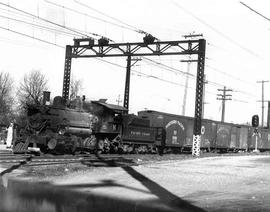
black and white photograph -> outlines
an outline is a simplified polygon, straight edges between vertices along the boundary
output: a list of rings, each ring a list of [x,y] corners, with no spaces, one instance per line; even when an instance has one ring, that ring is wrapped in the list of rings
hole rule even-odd
[[[263,0],[91,0],[0,0],[0,208],[0,212],[151,212],[181,212],[205,211],[270,212],[270,53],[270,1]]]

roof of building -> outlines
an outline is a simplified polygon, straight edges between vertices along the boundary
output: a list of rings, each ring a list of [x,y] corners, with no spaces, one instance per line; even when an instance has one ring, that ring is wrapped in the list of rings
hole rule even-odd
[[[122,106],[112,104],[108,104],[104,102],[96,101],[92,101],[92,102],[103,106],[108,109],[113,110],[115,112],[119,112],[128,111],[127,108],[126,108]]]

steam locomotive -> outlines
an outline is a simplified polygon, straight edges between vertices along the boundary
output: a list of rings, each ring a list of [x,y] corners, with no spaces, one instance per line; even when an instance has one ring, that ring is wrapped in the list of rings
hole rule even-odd
[[[16,139],[14,147],[14,152],[24,152],[29,147],[38,147],[42,152],[57,151],[73,153],[78,150],[86,150],[91,152],[137,153],[145,153],[190,151],[192,146],[193,128],[194,118],[148,110],[138,112],[138,115],[131,114],[127,114],[127,109],[121,106],[106,103],[105,98],[98,101],[85,101],[85,98],[78,98],[68,103],[64,102],[61,96],[55,97],[52,104],[34,105],[29,105],[27,111],[27,124],[25,128]],[[208,151],[225,151],[252,150],[257,147],[260,150],[270,150],[270,133],[269,129],[259,129],[259,134],[255,134],[252,126],[227,123],[204,119],[202,120],[201,137],[201,149]]]
[[[105,98],[98,101],[90,101],[88,102],[83,99],[78,98],[73,101],[66,104],[60,96],[56,96],[51,105],[46,104],[40,105],[28,105],[27,110],[27,124],[16,139],[13,151],[17,153],[26,151],[28,147],[37,147],[44,153],[55,151],[74,153],[77,150],[86,150],[92,152],[102,152],[106,153],[110,152],[127,153],[133,152],[137,153],[142,152],[156,152],[156,146],[155,142],[159,139],[157,135],[158,128],[150,127],[150,121],[131,114],[127,114],[127,109],[121,106],[106,103]]]

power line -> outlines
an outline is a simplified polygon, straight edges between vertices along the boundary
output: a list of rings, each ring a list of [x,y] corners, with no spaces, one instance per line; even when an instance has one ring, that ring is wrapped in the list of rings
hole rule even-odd
[[[218,50],[219,51],[224,53],[230,57],[230,62],[241,66],[242,70],[243,68],[248,69],[249,69],[249,67],[245,67],[242,61],[241,63],[240,60],[235,57],[232,57],[232,53],[231,55],[232,52],[227,49],[226,49],[215,44],[209,43],[208,42],[209,47],[212,47]],[[215,61],[218,62],[215,59],[207,57],[206,59],[211,61]],[[253,82],[250,83],[253,84]]]
[[[167,70],[176,74],[188,75],[194,77],[194,75],[183,71],[177,69],[164,64],[148,58],[144,57],[143,58],[143,59],[150,62],[155,64],[159,66],[161,66]]]
[[[232,98],[232,102],[233,101],[244,103],[250,103],[248,101],[240,100]]]
[[[87,34],[81,33],[68,27],[56,23],[40,17],[25,11],[12,6],[4,3],[0,2],[0,5],[3,5],[14,10],[18,11],[22,13],[30,16],[43,21],[57,26],[65,29],[76,33],[81,35],[82,36],[90,37]],[[92,39],[94,39],[93,37]]]
[[[65,48],[66,47],[62,46],[59,45],[45,40],[31,36],[17,31],[13,30],[0,26],[0,28],[11,32],[16,34],[20,34],[19,35],[27,37],[41,42],[56,46],[61,48]]]
[[[20,32],[3,27],[0,26],[0,28],[20,35],[23,36],[39,41],[48,44],[53,45],[57,47],[62,48],[64,49],[65,47],[45,40],[28,35]],[[183,86],[185,86],[184,85],[167,80],[163,79],[153,75],[148,75],[141,72],[136,71],[132,70],[132,72],[134,72],[144,76],[148,78],[152,78],[165,82],[176,85]],[[117,66],[123,68],[127,68],[118,64],[107,61],[99,58],[94,58],[96,59],[109,64]]]
[[[220,35],[222,37],[234,44],[243,50],[252,55],[259,58],[261,57],[255,53],[251,50],[242,45],[234,40],[230,37],[224,33],[215,28],[198,17],[193,14],[193,13],[181,6],[177,3],[174,1],[173,1],[175,6],[182,10],[188,14],[201,23],[209,28],[213,31]]]
[[[209,84],[214,86],[217,87],[223,87],[226,85],[222,84],[212,81],[208,80],[208,82]],[[245,91],[236,89],[236,90],[233,91],[247,95],[256,97],[257,96],[251,93],[249,93]],[[162,65],[166,67],[166,65],[162,64],[161,64],[158,62],[151,60],[147,58],[145,58],[143,59],[149,60],[154,63],[158,65]],[[180,71],[181,73],[187,75],[187,74],[191,76],[194,81],[195,77],[195,76],[191,74],[189,74],[186,72],[184,72]],[[167,67],[171,69],[173,67],[168,66]],[[179,71],[178,69],[174,69],[174,70],[179,72]],[[166,70],[168,70],[167,68]],[[171,71],[170,69],[169,71]]]
[[[83,35],[85,35],[85,34],[78,32],[78,31],[67,27],[53,22],[43,18],[39,17],[27,12],[12,6],[5,4],[1,2],[0,3],[0,4],[8,7],[27,15],[41,20],[47,22],[51,24],[58,25],[56,26],[61,27],[77,33],[79,33]],[[171,69],[174,69],[175,71],[182,72],[178,70],[168,66],[164,64],[158,63],[157,62],[150,59],[148,59],[146,60],[151,61],[155,63]],[[39,40],[46,43],[51,43],[44,40],[36,38],[36,40]],[[28,37],[32,37],[31,36],[21,33],[18,32],[17,34],[20,34]],[[12,32],[16,33],[15,31]],[[11,29],[10,31],[12,31]],[[183,71],[182,73],[184,73]],[[56,45],[57,47],[57,44]]]
[[[108,15],[103,12],[100,11],[95,9],[94,8],[84,4],[76,0],[73,0],[77,3],[84,6],[84,7],[88,7],[87,8],[99,13],[100,14],[104,15],[105,16],[117,21],[121,23],[129,26],[130,27],[136,28],[135,27],[128,24],[118,19]],[[244,82],[246,82],[240,79],[225,73],[226,72],[224,72],[218,71],[224,74],[240,81]],[[154,61],[152,59],[151,62],[153,62],[157,64],[159,63]],[[188,74],[185,72],[179,71],[183,73],[184,74]],[[150,59],[144,58],[145,59],[150,61]],[[163,64],[162,64],[158,64],[160,65],[167,66]],[[198,36],[202,36],[200,33]],[[178,71],[180,70],[177,70],[173,68],[174,70]],[[50,1],[46,0],[44,0],[48,2]],[[189,36],[184,36],[185,38]],[[137,33],[139,31],[137,30],[136,30]],[[140,31],[141,31],[143,30],[138,30]],[[172,68],[170,67],[169,67],[170,69]],[[219,71],[216,69],[215,69],[215,70]],[[149,33],[144,33],[147,34]],[[213,67],[212,69],[214,69]],[[246,83],[248,83],[247,81]],[[217,86],[219,86],[218,84]]]
[[[67,7],[63,5],[57,4],[53,2],[47,0],[43,0],[46,2],[57,7],[61,7],[60,8],[68,10],[78,14],[83,15],[89,18],[90,18],[103,22],[108,23],[115,26],[122,28],[124,28],[128,30],[134,31],[133,29],[126,27],[125,26],[114,23],[101,18],[96,17],[91,15],[86,14],[88,13],[83,13],[77,10]],[[104,36],[94,33],[94,35],[102,37],[104,37]]]
[[[11,32],[14,33],[19,34],[19,35],[27,37],[38,41],[41,42],[55,46],[64,49],[62,48],[66,48],[65,47],[45,40],[28,35],[17,31],[6,28],[0,26],[0,28]],[[179,86],[184,87],[185,85],[178,83],[163,79],[159,77],[153,75],[149,75],[138,71],[132,70],[132,72],[139,74],[141,76],[148,77],[146,78],[151,78],[164,82]],[[104,60],[99,58],[94,58],[97,60],[99,60],[106,63],[123,68],[125,69],[126,67],[120,65],[115,63]],[[208,93],[212,95],[216,95],[215,94],[207,91],[205,92]],[[196,89],[192,87],[188,87],[188,89],[192,89],[194,90]],[[238,101],[243,102],[243,101],[233,99],[236,101]]]
[[[36,27],[40,28],[38,29],[43,29],[56,32],[60,33],[65,34],[68,36],[72,36],[73,37],[77,35],[78,34],[75,34],[71,33],[56,29],[44,26],[37,24],[32,23],[25,21],[9,17],[1,15],[0,16],[0,17],[6,19],[11,20],[13,21],[22,23]]]
[[[43,21],[45,21],[51,24],[58,25],[56,26],[64,28],[70,30],[71,30],[77,33],[81,33],[76,30],[66,27],[62,25],[58,24],[55,23],[39,17],[32,14],[19,9],[3,3],[0,3],[1,4],[9,7],[13,9],[21,12],[29,16],[39,19]],[[63,47],[53,43],[43,40],[38,38],[32,37],[23,33],[15,32],[14,30],[10,30],[6,28],[4,28],[2,29],[8,30],[21,35],[46,43],[61,47],[62,49]],[[179,70],[166,65],[149,59],[147,57],[147,60],[151,61],[157,64],[167,68],[167,70],[171,69],[177,71],[177,72],[181,72]],[[212,81],[208,82],[216,86],[220,86],[221,85],[215,82],[210,82]],[[182,72],[182,74],[187,74],[184,72]],[[106,61],[108,63],[110,62]],[[155,77],[151,76],[152,77],[154,78]],[[101,61],[103,61],[105,62],[104,60]]]
[[[218,69],[208,65],[205,66],[213,70],[214,71],[218,72],[233,79],[240,81],[247,84],[253,84],[254,87],[256,85],[254,83],[243,80],[240,78],[234,76]]]
[[[255,13],[267,20],[270,21],[270,19],[263,15],[257,11],[253,9],[241,1],[240,0],[240,4],[244,5],[246,7]]]
[[[146,32],[131,25],[126,23],[121,20],[106,14],[106,13],[100,11],[94,8],[89,6],[89,5],[84,4],[76,0],[74,0],[74,2],[93,11],[94,11],[106,17],[110,18],[119,22],[131,28],[133,28],[133,31],[138,32],[136,33],[147,34],[145,35],[150,34]]]
[[[75,0],[75,2],[83,6],[88,8],[89,9],[93,10],[103,15],[119,22],[135,29],[137,29],[137,30],[134,31],[138,33],[148,34],[150,33],[145,32],[142,30],[140,30],[135,27],[132,26],[118,19],[108,15],[91,7],[80,2]],[[144,58],[146,60],[151,61],[151,62],[164,67],[167,69],[165,70],[172,71],[172,70],[178,72],[179,72],[183,74],[187,74],[187,73],[174,68],[161,63],[155,61],[147,58],[145,57],[141,57]],[[66,7],[63,5],[56,4],[48,0],[45,0],[46,2],[54,5],[58,7],[60,7],[64,9],[67,9],[74,12],[79,14],[86,15],[89,17],[93,18],[93,16],[90,16],[84,13],[82,13],[76,10]],[[105,21],[105,20],[97,18],[100,20]],[[111,39],[107,38],[108,40],[112,41]],[[191,74],[189,74],[192,76],[195,76]],[[120,26],[119,24],[118,26]]]
[[[57,7],[61,7],[60,8],[68,10],[78,14],[84,15],[84,16],[92,18],[100,21],[109,23],[109,22],[99,18],[92,16],[89,15],[85,13],[82,13],[74,9],[66,7],[62,5],[57,4],[47,0],[44,0],[44,1]],[[108,39],[110,41],[114,41],[102,35],[96,33],[88,32],[86,33],[91,34],[94,36],[102,37]]]
[[[103,12],[100,11],[94,8],[82,3],[78,1],[75,0],[73,1],[80,5],[85,7],[98,13],[110,18],[130,27],[136,29],[132,31],[134,31],[138,33],[148,34],[150,34],[146,32],[133,26],[122,21],[114,17],[108,15]],[[151,61],[151,62],[163,67],[164,68],[165,66],[166,70],[171,71],[177,72],[183,74],[187,74],[187,73],[169,66],[155,61],[145,57],[142,57],[144,60]],[[74,12],[85,15],[85,14],[73,9],[69,8],[68,8],[63,5],[56,4],[48,0],[44,0],[47,2],[54,5],[59,7],[66,8]],[[190,74],[189,75],[194,77],[194,75]],[[99,20],[106,21],[102,19],[101,19]],[[91,17],[93,17],[92,15]]]
[[[70,27],[65,27],[67,26],[62,25],[60,25],[67,28],[64,29],[68,28],[77,32],[75,35],[75,33],[65,32],[61,30],[53,28],[51,29],[53,30],[61,32],[72,35],[74,36],[72,37],[77,36],[78,36],[84,33],[90,34],[96,36],[100,36],[102,35],[98,35],[98,34],[85,31],[78,29],[77,29]],[[36,20],[38,20],[37,17],[35,21],[32,16],[26,14],[22,14],[15,11],[11,11],[6,9],[0,8],[0,10],[7,11],[8,13],[9,15],[9,13],[16,14],[20,16],[27,17],[27,18],[31,18],[31,22],[32,21],[38,22]],[[44,26],[40,25],[40,26],[45,28],[48,26]],[[8,18],[10,18],[9,16]],[[103,35],[102,37],[104,37]]]

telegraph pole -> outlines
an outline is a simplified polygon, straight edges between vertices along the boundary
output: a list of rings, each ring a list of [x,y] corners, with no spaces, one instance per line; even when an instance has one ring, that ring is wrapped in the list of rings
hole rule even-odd
[[[264,80],[260,81],[257,81],[257,83],[261,83],[262,85],[262,100],[261,98],[262,106],[262,111],[261,124],[262,129],[264,125],[264,101],[265,103],[264,96],[264,83],[266,83],[270,81],[268,80]]]
[[[217,94],[218,98],[217,96],[217,100],[222,100],[222,113],[221,122],[224,122],[225,118],[225,102],[228,100],[232,100],[231,97],[233,95],[229,94],[226,94],[226,92],[229,92],[233,90],[231,89],[226,89],[226,87],[225,85],[223,89],[217,89],[218,91],[222,91],[222,94]]]
[[[184,117],[185,113],[186,105],[187,94],[189,78],[190,68],[191,63],[194,62],[198,62],[198,60],[192,60],[190,55],[189,54],[189,59],[187,60],[180,60],[180,62],[186,62],[187,64],[187,73],[185,81],[185,87],[183,99],[182,110],[182,114]],[[202,37],[204,35],[202,34],[191,34],[187,35],[183,35],[183,36],[185,39],[198,37]]]
[[[268,109],[267,122],[267,128],[270,129],[270,101],[268,101]]]
[[[122,101],[120,98],[120,93],[118,96],[118,100],[117,98],[116,101],[118,104],[119,106]]]
[[[202,113],[202,118],[204,118],[204,116],[205,104],[207,104],[207,102],[205,102],[205,86],[208,82],[209,81],[205,80],[206,76],[204,74],[203,83],[203,98]]]
[[[130,55],[127,58],[126,76],[125,88],[124,95],[124,101],[123,108],[124,106],[127,110],[128,112],[129,106],[129,101],[130,85],[130,77],[131,67],[137,62],[141,60],[142,59],[137,58],[133,58],[133,60]],[[132,61],[136,61],[132,64],[131,63]]]
[[[186,103],[187,96],[188,84],[189,80],[190,66],[191,62],[198,62],[198,60],[192,60],[190,55],[188,60],[180,60],[180,62],[186,62],[187,64],[187,72],[185,80],[185,87],[183,99],[182,110],[182,114],[184,117],[185,113]]]
[[[202,34],[190,34],[188,35],[183,35],[182,37],[186,38],[184,39],[190,38],[201,37],[204,35]]]

